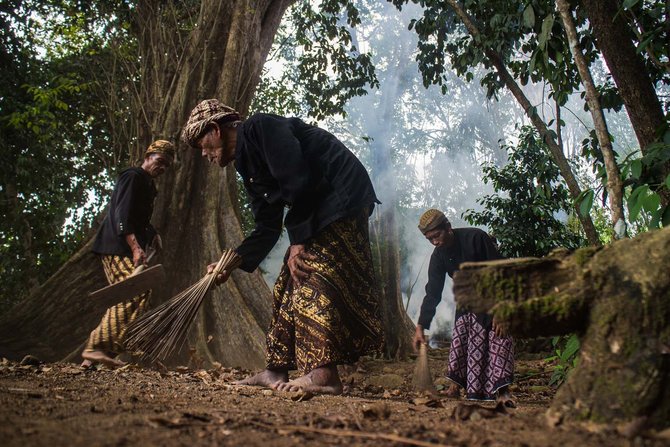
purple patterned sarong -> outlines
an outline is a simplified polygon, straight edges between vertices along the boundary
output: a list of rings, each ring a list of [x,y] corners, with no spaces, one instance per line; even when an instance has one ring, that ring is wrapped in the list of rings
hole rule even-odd
[[[512,383],[514,374],[514,356],[513,341],[511,337],[498,337],[492,329],[487,329],[481,324],[473,313],[465,313],[457,316],[452,336],[451,348],[449,355],[449,371],[446,377],[466,390],[466,398],[476,400],[495,400],[495,394],[499,389]]]

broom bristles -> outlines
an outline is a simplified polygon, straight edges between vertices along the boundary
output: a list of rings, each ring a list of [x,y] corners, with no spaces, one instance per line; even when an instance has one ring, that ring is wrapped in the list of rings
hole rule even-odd
[[[153,361],[166,358],[176,349],[181,348],[184,342],[190,326],[194,320],[206,294],[210,289],[218,274],[224,270],[237,267],[240,262],[239,256],[232,250],[225,250],[213,271],[207,274],[197,282],[159,306],[137,319],[128,326],[124,343],[127,350],[136,353],[143,359]]]
[[[414,372],[413,383],[415,390],[419,392],[427,392],[431,394],[436,394],[437,392],[433,382],[428,363],[427,347],[426,343],[421,343]]]

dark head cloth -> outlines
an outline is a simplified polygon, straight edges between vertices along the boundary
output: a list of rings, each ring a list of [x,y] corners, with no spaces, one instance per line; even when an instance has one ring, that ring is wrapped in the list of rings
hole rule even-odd
[[[218,99],[208,99],[202,101],[192,110],[188,120],[182,131],[182,140],[191,146],[196,148],[196,143],[203,135],[208,125],[214,122],[220,121],[223,118],[229,118],[230,121],[237,121],[241,120],[241,115],[234,109],[223,104]]]
[[[449,223],[448,219],[442,211],[435,209],[430,209],[424,212],[420,218],[418,227],[420,231],[424,234],[434,229],[443,223]]]
[[[170,158],[174,158],[175,153],[175,149],[174,144],[166,140],[156,140],[149,145],[144,155],[146,157],[152,154],[163,154],[170,157]]]

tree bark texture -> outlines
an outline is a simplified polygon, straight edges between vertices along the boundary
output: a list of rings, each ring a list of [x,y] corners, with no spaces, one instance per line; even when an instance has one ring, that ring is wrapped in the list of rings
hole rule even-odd
[[[659,132],[666,124],[665,114],[642,58],[634,44],[634,35],[623,14],[619,12],[620,2],[609,0],[582,0],[582,4],[595,35],[598,49],[601,51],[620,94],[640,145],[641,152],[645,154],[652,143],[659,141]],[[666,162],[659,173],[650,173],[652,180],[661,184],[670,172],[670,162]],[[670,193],[665,188],[661,195],[666,205],[670,200]]]
[[[570,48],[584,86],[588,106],[593,120],[596,133],[603,157],[607,178],[607,187],[612,216],[612,222],[614,226],[619,222],[625,225],[625,219],[623,205],[623,189],[621,177],[604,115],[596,88],[588,66],[579,45],[577,32],[570,8],[567,0],[557,0],[556,4],[564,25]],[[613,232],[617,238],[617,232]]]
[[[544,122],[507,69],[501,56],[491,48],[483,48],[484,53],[495,67],[499,77],[513,95],[546,143],[555,161],[573,199],[578,198],[582,191],[562,149],[556,142],[552,136],[550,130]],[[480,40],[481,33],[470,17],[456,0],[447,0],[447,2],[464,24],[468,31],[476,40]],[[578,204],[575,204],[575,210],[589,243],[593,245],[600,245],[599,237],[590,216],[584,216],[580,213]]]
[[[457,304],[476,312],[489,312],[516,337],[530,337],[560,335],[576,332],[582,341],[579,362],[555,396],[549,412],[554,423],[562,418],[602,422],[643,420],[650,427],[665,428],[670,417],[670,270],[670,228],[642,234],[635,238],[621,240],[603,248],[586,248],[570,253],[566,250],[555,251],[543,259],[531,258],[478,263],[464,263],[454,278],[454,293]]]
[[[176,142],[191,109],[200,101],[207,98],[216,98],[246,114],[259,78],[262,67],[281,19],[292,0],[202,0],[190,17],[182,2],[138,1],[132,30],[137,34],[139,49],[137,74],[141,79],[137,93],[139,124],[136,147],[130,148],[133,158],[139,158],[150,142],[158,137]],[[217,261],[223,248],[235,248],[243,239],[237,202],[236,175],[233,168],[209,167],[197,152],[180,143],[174,166],[157,183],[159,194],[155,204],[152,222],[163,238],[164,250],[158,259],[165,267],[168,276],[164,300],[176,294],[205,275],[205,264]],[[82,343],[100,319],[91,315],[86,299],[89,292],[106,285],[100,261],[90,251],[90,241],[37,291],[4,316],[0,324],[0,355],[15,357],[28,353],[50,361],[63,358]],[[236,270],[226,284],[209,293],[182,349],[170,362],[182,362],[188,359],[189,347],[195,348],[196,355],[206,361],[217,361],[227,365],[254,368],[264,366],[265,334],[271,318],[271,294],[260,273],[247,274]],[[193,23],[192,28],[185,30],[184,23]]]
[[[412,351],[411,336],[413,329],[413,325],[406,312],[402,303],[402,296],[400,282],[400,253],[398,245],[399,237],[397,225],[395,218],[395,211],[392,207],[379,212],[379,221],[373,225],[373,232],[374,242],[377,248],[379,277],[382,296],[381,309],[385,338],[385,357],[390,358],[404,358]]]

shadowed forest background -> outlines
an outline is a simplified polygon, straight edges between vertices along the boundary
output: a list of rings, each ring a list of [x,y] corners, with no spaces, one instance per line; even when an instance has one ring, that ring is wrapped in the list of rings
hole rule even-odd
[[[157,137],[176,141],[190,109],[202,99],[216,97],[248,116],[256,111],[296,116],[325,128],[342,140],[365,163],[382,204],[371,217],[375,261],[382,292],[387,358],[406,357],[425,286],[430,245],[415,228],[419,215],[427,208],[444,209],[455,227],[473,225],[489,230],[507,258],[542,257],[559,247],[570,249],[605,245],[661,228],[670,222],[670,131],[667,124],[670,105],[669,5],[661,0],[499,1],[402,1],[345,0],[303,1],[9,1],[0,9],[0,188],[0,346],[0,355],[17,359],[28,352],[48,361],[72,359],[99,318],[91,312],[85,296],[105,283],[99,262],[89,250],[118,172],[137,163],[147,145]],[[153,221],[166,246],[159,259],[169,274],[164,296],[172,296],[201,277],[205,265],[217,259],[222,248],[234,248],[254,225],[233,168],[211,169],[198,153],[181,144],[173,169],[159,180]],[[237,273],[210,295],[186,343],[207,361],[249,368],[263,366],[264,333],[270,320],[270,289],[288,242],[284,237],[256,274]],[[449,334],[455,306],[449,280],[432,334]],[[568,332],[557,343],[571,352],[569,363],[578,354],[578,336]],[[186,348],[171,361],[176,364],[189,356]]]

